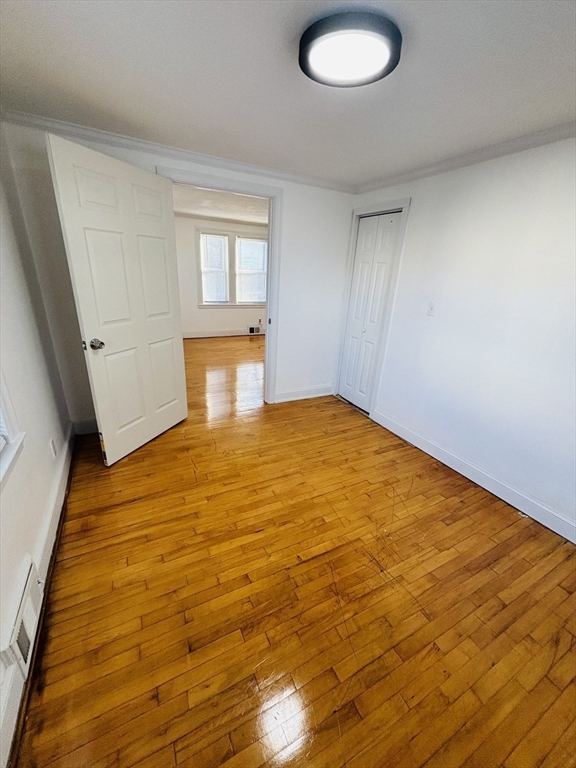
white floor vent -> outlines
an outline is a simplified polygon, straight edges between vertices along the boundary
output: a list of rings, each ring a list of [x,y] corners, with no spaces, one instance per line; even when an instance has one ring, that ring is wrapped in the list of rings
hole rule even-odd
[[[17,663],[24,677],[27,677],[30,666],[32,651],[42,603],[42,591],[36,567],[31,562],[20,604],[12,631],[8,647],[0,653],[5,668]]]

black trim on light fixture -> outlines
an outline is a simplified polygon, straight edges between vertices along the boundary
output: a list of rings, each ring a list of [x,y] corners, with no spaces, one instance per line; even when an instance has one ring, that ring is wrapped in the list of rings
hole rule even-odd
[[[299,66],[308,77],[317,82],[335,87],[355,87],[375,82],[385,77],[393,71],[399,63],[402,43],[402,36],[398,27],[389,19],[381,15],[368,12],[344,12],[320,19],[307,28],[300,39],[299,56]],[[390,57],[383,69],[361,81],[356,81],[348,83],[337,82],[323,78],[310,67],[309,56],[315,42],[325,36],[344,31],[348,32],[357,31],[370,32],[386,40],[390,49]]]

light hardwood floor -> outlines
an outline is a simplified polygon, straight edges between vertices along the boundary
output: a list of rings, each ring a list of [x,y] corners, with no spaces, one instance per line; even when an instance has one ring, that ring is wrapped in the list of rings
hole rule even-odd
[[[576,674],[576,548],[333,397],[268,406],[262,403],[263,339],[241,338],[186,341],[190,418],[108,470],[103,466],[93,438],[78,440],[64,526],[50,593],[42,647],[19,756],[18,768],[122,768],[302,766],[334,768],[451,767],[564,768],[575,765]]]

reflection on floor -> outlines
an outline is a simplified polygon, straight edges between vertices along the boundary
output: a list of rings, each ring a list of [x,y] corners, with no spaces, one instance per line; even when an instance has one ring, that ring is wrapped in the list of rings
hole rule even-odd
[[[188,373],[188,385],[193,387],[197,374],[204,374],[203,384],[205,392],[206,416],[208,423],[216,422],[226,419],[245,416],[263,408],[264,337],[245,339],[239,336],[237,340],[228,340],[234,354],[225,353],[222,347],[222,342],[211,339],[206,342],[194,341],[196,354],[205,354],[205,361],[199,369]]]
[[[398,438],[334,397],[264,407],[262,399],[262,339],[235,338],[186,341],[190,415],[186,421],[109,469],[103,468],[95,440],[81,440],[76,451],[71,489],[50,597],[41,656],[20,753],[19,768],[124,768],[293,766],[367,768],[400,766],[546,768],[574,765],[576,590],[575,547]]]

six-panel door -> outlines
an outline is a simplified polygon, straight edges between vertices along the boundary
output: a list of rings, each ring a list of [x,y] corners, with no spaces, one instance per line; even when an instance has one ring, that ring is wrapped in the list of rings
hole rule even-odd
[[[180,313],[171,181],[50,134],[48,138],[52,173],[82,335],[87,347],[85,353],[105,462],[111,464],[187,417],[186,387]],[[105,343],[101,349],[90,349],[92,339]]]
[[[344,352],[338,393],[363,410],[369,411],[375,358],[381,332],[391,273],[390,267],[394,254],[400,222],[400,213],[361,217],[359,223],[344,344]]]

